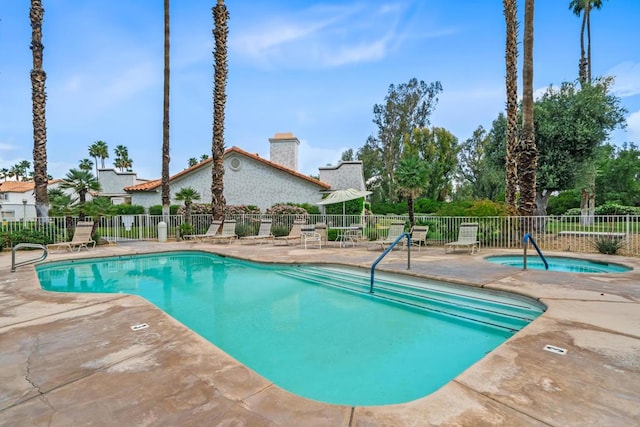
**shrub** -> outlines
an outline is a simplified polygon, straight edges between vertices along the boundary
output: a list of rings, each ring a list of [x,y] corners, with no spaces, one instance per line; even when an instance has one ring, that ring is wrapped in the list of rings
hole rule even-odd
[[[598,250],[601,254],[614,255],[624,246],[624,241],[619,238],[611,236],[601,236],[594,239],[592,243],[594,248]]]
[[[303,208],[290,203],[285,204],[276,204],[266,210],[266,213],[272,215],[295,215],[298,217],[306,217],[309,213]]]
[[[156,205],[149,207],[149,214],[152,215],[162,215],[162,205]],[[180,205],[170,205],[170,215],[176,215],[178,210],[180,207]],[[191,213],[197,213],[195,212],[191,211],[193,212]]]
[[[578,208],[580,207],[581,199],[580,190],[569,190],[560,192],[557,196],[550,196],[547,207],[547,213],[550,215],[560,215],[569,210],[569,209]]]
[[[52,243],[52,240],[44,233],[38,230],[27,228],[18,229],[11,232],[5,231],[0,234],[0,249],[11,248],[19,243],[29,243],[45,245]]]
[[[193,226],[190,224],[186,223],[182,223],[179,227],[179,235],[181,238],[185,235],[193,234]]]
[[[119,204],[114,206],[114,210],[116,215],[136,215],[145,213],[144,207],[140,205]],[[161,206],[160,208],[160,215],[161,213]]]

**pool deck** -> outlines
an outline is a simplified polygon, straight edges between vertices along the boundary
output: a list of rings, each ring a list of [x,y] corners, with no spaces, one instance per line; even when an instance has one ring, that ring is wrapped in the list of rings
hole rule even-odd
[[[258,426],[640,426],[640,258],[576,255],[585,258],[623,263],[635,267],[632,272],[609,274],[578,274],[516,269],[486,262],[483,256],[515,252],[481,250],[479,254],[445,254],[442,247],[411,251],[411,270],[407,271],[407,251],[393,251],[379,264],[378,269],[438,278],[524,294],[538,299],[549,307],[543,315],[435,393],[405,404],[369,407],[337,406],[304,399],[282,390],[203,339],[140,297],[121,294],[61,294],[42,291],[31,264],[10,273],[11,252],[0,252],[0,426],[157,425]],[[185,242],[147,243],[107,245],[73,255],[63,251],[51,253],[46,261],[178,250],[203,250],[256,261],[332,263],[369,267],[381,251],[368,251],[365,247],[309,249],[291,246],[189,243]],[[544,350],[546,345],[567,349],[564,355]],[[149,328],[133,332],[130,326],[146,322]],[[20,251],[19,260],[35,255]]]

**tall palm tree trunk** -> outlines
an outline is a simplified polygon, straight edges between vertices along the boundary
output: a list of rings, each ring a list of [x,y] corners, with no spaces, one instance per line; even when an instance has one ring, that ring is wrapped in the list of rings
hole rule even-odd
[[[525,0],[525,19],[523,53],[523,85],[522,108],[522,138],[520,144],[518,164],[518,180],[520,191],[520,216],[531,216],[535,215],[537,152],[534,131],[533,75],[534,9],[534,0]],[[531,232],[531,227],[525,226],[523,232]]]
[[[507,118],[506,135],[506,166],[505,201],[508,209],[514,214],[516,213],[516,197],[518,176],[517,175],[518,120],[517,66],[518,49],[517,44],[517,33],[518,29],[516,0],[503,0],[504,12],[506,23],[506,47],[505,51],[506,71],[506,114]]]
[[[224,219],[224,208],[226,203],[223,192],[224,165],[223,161],[224,149],[224,129],[226,94],[226,84],[228,68],[227,61],[227,43],[229,14],[223,0],[218,0],[217,5],[212,8],[214,23],[213,33],[215,42],[214,55],[215,64],[214,81],[214,90],[212,154],[212,183],[211,187],[212,199],[212,213],[213,219]]]
[[[35,205],[37,219],[46,221],[48,217],[49,203],[47,191],[48,180],[46,142],[47,142],[46,125],[46,92],[45,88],[46,74],[43,68],[42,26],[44,11],[40,0],[31,0],[30,17],[32,32],[32,38],[31,47],[33,59],[33,67],[30,74],[32,88],[33,132],[34,145],[33,152],[33,158],[35,193]]]
[[[163,134],[162,157],[162,177],[161,182],[162,204],[162,210],[163,216],[168,216],[170,208],[170,195],[169,174],[170,152],[170,138],[169,130],[170,126],[169,119],[170,85],[170,8],[169,6],[170,0],[164,0],[164,84],[163,115]]]

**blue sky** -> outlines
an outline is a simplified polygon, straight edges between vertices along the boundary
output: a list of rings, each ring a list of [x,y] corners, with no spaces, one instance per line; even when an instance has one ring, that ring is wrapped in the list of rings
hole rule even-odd
[[[458,0],[454,2],[438,0],[359,1],[229,0],[229,68],[225,139],[227,147],[236,146],[268,158],[268,138],[279,132],[293,132],[300,140],[299,171],[317,176],[318,167],[337,164],[344,149],[359,149],[376,130],[372,121],[374,104],[383,102],[390,84],[402,84],[414,77],[427,83],[441,81],[443,88],[430,125],[446,128],[464,142],[480,124],[488,129],[504,106],[504,19],[501,1]],[[97,140],[106,140],[111,150],[107,165],[112,166],[115,145],[126,145],[139,177],[153,179],[161,177],[163,69],[163,9],[162,0],[42,0],[46,15],[43,28],[44,66],[47,76],[47,139],[49,173],[57,179],[88,156],[88,146]],[[189,158],[211,153],[213,67],[212,0],[171,1],[171,174],[184,170]],[[0,0],[0,169],[32,158],[31,88],[29,74],[31,68],[29,0]],[[617,81],[613,89],[627,111],[628,129],[614,133],[612,143],[640,142],[640,26],[640,0],[605,1],[603,8],[592,13],[593,76],[614,75]],[[578,72],[580,19],[568,10],[569,0],[537,0],[535,15],[534,85],[536,90],[574,80]],[[519,21],[523,21],[524,1],[519,1]]]

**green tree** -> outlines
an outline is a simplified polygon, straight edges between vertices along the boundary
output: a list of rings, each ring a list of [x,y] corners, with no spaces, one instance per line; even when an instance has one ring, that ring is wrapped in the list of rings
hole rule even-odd
[[[214,50],[214,61],[213,120],[212,153],[213,162],[211,191],[212,199],[212,213],[213,219],[223,219],[226,202],[224,196],[224,168],[223,159],[225,147],[224,138],[224,128],[226,97],[226,87],[228,70],[227,55],[228,24],[229,14],[223,0],[218,0],[216,5],[212,9],[214,21],[214,27],[213,32],[215,45]]]
[[[101,140],[97,140],[89,148],[89,155],[94,158],[95,163],[96,167],[96,177],[98,174],[98,159],[100,159],[101,168],[104,169],[105,167],[105,159],[109,157],[108,148],[107,143]]]
[[[85,159],[87,158],[80,160],[79,165],[79,169],[83,171],[91,171],[93,167],[94,163],[89,159]]]
[[[195,166],[197,163],[198,165],[198,160],[194,157],[192,157],[188,159],[188,168]]]
[[[608,203],[616,203],[628,206],[640,206],[640,149],[635,143],[625,143],[620,149],[609,145],[602,147],[603,154],[600,159],[598,166],[598,173],[596,176],[596,196],[599,204]]]
[[[185,219],[187,224],[191,225],[191,207],[194,200],[200,200],[200,196],[198,192],[194,189],[190,187],[182,187],[175,195],[175,199],[178,201],[183,201],[185,206]]]
[[[348,149],[341,154],[341,160],[344,161],[353,161],[355,160],[354,156],[354,152],[353,149]]]
[[[453,192],[453,180],[455,176],[457,164],[457,156],[460,148],[456,137],[444,128],[437,127],[429,128],[416,128],[413,132],[413,144],[419,156],[426,164],[426,185],[422,194],[432,200],[443,201]]]
[[[395,172],[403,153],[403,148],[408,137],[409,143],[413,143],[413,130],[426,127],[429,123],[429,117],[433,111],[438,101],[437,95],[443,90],[440,82],[435,82],[428,85],[423,81],[412,78],[409,82],[398,85],[390,85],[384,104],[376,104],[373,109],[374,115],[373,121],[377,127],[377,134],[368,138],[367,143],[368,149],[377,154],[380,160],[378,174],[380,190],[384,193],[389,201],[397,201],[398,197],[395,187],[396,182]]]
[[[396,174],[398,192],[407,197],[407,203],[410,223],[412,228],[415,224],[414,209],[414,200],[422,194],[426,185],[427,175],[428,171],[426,167],[426,163],[419,158],[417,154],[409,152],[400,160]]]
[[[100,191],[100,185],[98,181],[91,172],[75,169],[71,169],[66,175],[66,176],[60,184],[60,189],[71,189],[78,195],[79,211],[79,216],[81,220],[84,219],[83,207],[86,202],[86,195],[91,191]]]
[[[43,68],[43,53],[44,47],[42,43],[42,27],[44,11],[40,0],[31,0],[30,15],[30,20],[32,31],[32,37],[30,49],[32,50],[33,66],[30,74],[32,90],[32,103],[33,143],[34,188],[36,216],[40,222],[48,217],[49,202],[47,191],[48,181],[46,144],[47,140],[46,125],[46,74]]]
[[[596,80],[592,85],[585,85],[580,89],[576,83],[564,83],[557,89],[550,87],[536,103],[536,139],[540,154],[537,173],[537,191],[536,204],[541,215],[546,213],[546,205],[552,192],[573,189],[589,170],[585,165],[592,164],[596,148],[607,140],[612,131],[625,123],[624,115],[626,111],[620,104],[620,100],[609,92],[610,78]]]
[[[495,166],[495,160],[491,157],[495,155],[495,151],[491,152],[497,144],[491,140],[492,133],[488,133],[481,125],[474,132],[472,136],[461,144],[459,155],[458,170],[461,182],[463,183],[461,193],[466,193],[471,199],[482,199],[497,200],[504,189],[505,182],[504,175],[504,169]],[[504,162],[504,156],[500,156],[502,161]],[[503,119],[505,115],[500,115]]]

